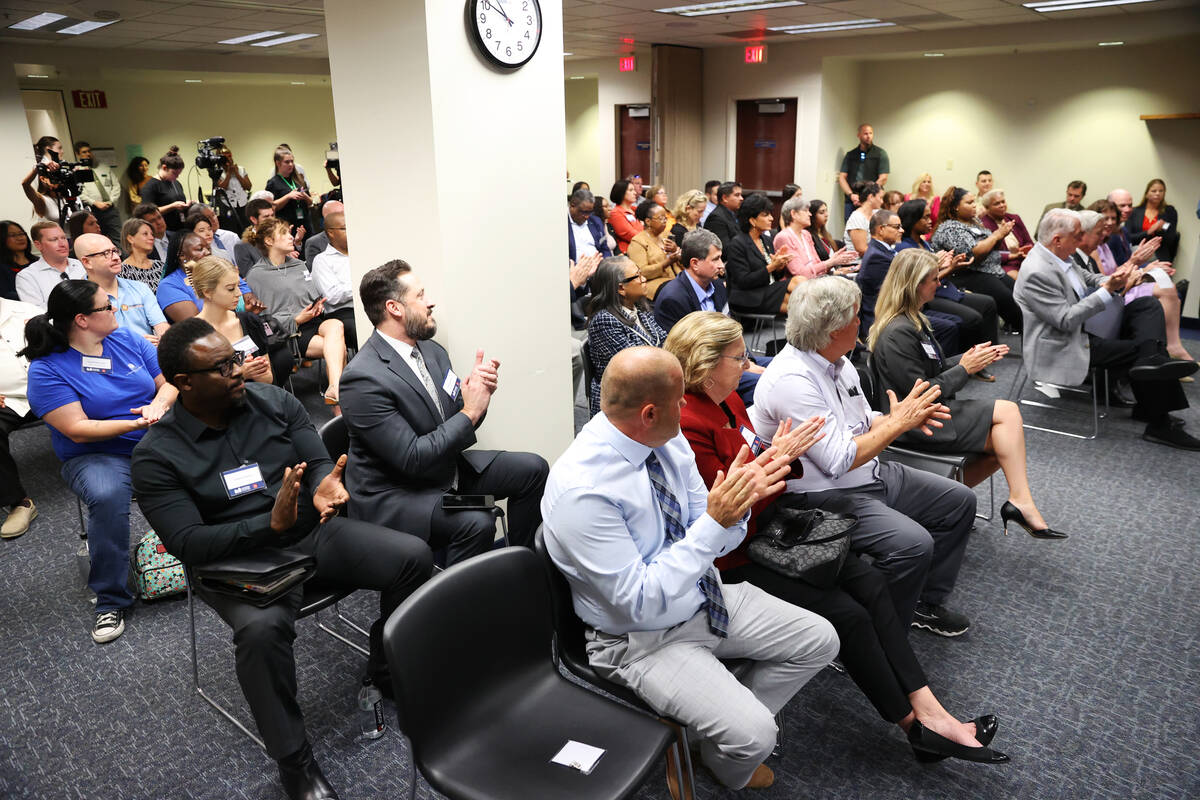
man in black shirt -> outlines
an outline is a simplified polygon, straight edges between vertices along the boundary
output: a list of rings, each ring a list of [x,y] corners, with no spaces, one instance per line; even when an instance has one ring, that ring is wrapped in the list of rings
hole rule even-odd
[[[176,405],[134,449],[131,477],[139,505],[169,551],[189,567],[256,551],[284,548],[316,557],[315,578],[337,586],[380,590],[380,618],[371,627],[368,674],[387,695],[391,689],[381,642],[383,620],[431,574],[432,556],[424,542],[408,534],[336,516],[349,496],[341,482],[345,455],[334,465],[300,402],[274,385],[243,382],[240,353],[206,322],[196,317],[176,324],[161,338],[159,364],[181,395]],[[336,798],[312,756],[298,703],[293,650],[294,620],[304,591],[299,587],[265,608],[196,587],[199,595],[233,628],[238,678],[270,755],[278,761],[284,787],[290,798]]]
[[[742,186],[739,182],[728,181],[723,183],[718,187],[717,194],[718,199],[716,207],[706,220],[703,227],[716,234],[721,241],[722,250],[727,252],[730,242],[739,234],[738,213],[743,201]]]
[[[844,156],[838,176],[838,182],[846,198],[844,207],[845,219],[849,218],[854,209],[860,205],[860,197],[850,189],[857,182],[874,182],[885,187],[890,171],[890,163],[886,151],[872,143],[874,134],[871,124],[863,123],[858,128],[858,146],[851,149]]]

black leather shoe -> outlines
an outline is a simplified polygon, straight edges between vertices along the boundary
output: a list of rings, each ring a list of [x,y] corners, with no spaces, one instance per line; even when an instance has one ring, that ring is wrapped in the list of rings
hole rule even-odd
[[[1136,365],[1130,368],[1129,373],[1130,379],[1147,381],[1162,380],[1176,380],[1194,374],[1200,367],[1200,362],[1176,360],[1164,355],[1157,353],[1144,359],[1140,359]]]
[[[1159,425],[1148,425],[1142,436],[1143,439],[1154,443],[1161,444],[1183,450],[1200,451],[1200,440],[1187,433],[1182,426],[1175,428],[1168,423]]]
[[[1132,389],[1126,381],[1120,380],[1110,386],[1108,402],[1108,406],[1119,408],[1134,408],[1137,404],[1136,398],[1132,395]]]
[[[917,758],[922,760],[922,754],[951,757],[974,762],[995,764],[1010,762],[1009,756],[986,746],[977,748],[965,746],[952,741],[926,728],[918,721],[914,721],[908,732],[908,739]]]
[[[985,747],[990,745],[998,729],[998,718],[992,714],[978,717],[970,721],[976,725],[975,739]],[[926,763],[931,763],[943,760],[949,755],[938,754],[914,748],[914,755],[919,762]]]
[[[1001,516],[1004,526],[1004,534],[1008,535],[1008,522],[1014,522],[1034,538],[1056,540],[1069,538],[1069,534],[1056,531],[1048,527],[1043,529],[1034,529],[1026,520],[1022,512],[1010,502],[1006,501],[1001,508]]]
[[[330,786],[313,757],[309,743],[305,742],[301,749],[286,758],[277,761],[284,790],[290,800],[338,800],[338,796],[334,789]]]
[[[1143,412],[1140,406],[1134,408],[1131,415],[1131,419],[1153,425],[1159,422]],[[1165,424],[1172,428],[1180,428],[1184,427],[1185,423],[1183,419],[1176,415],[1167,413]]]

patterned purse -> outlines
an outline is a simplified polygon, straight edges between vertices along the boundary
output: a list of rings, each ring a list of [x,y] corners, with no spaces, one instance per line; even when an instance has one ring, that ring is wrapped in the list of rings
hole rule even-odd
[[[789,496],[788,500],[778,501],[773,515],[751,540],[746,552],[751,561],[780,574],[823,588],[832,588],[850,549],[849,533],[857,523],[857,517],[852,514],[799,507],[804,498]]]
[[[183,566],[180,561],[167,552],[160,539],[154,531],[150,531],[142,537],[134,552],[134,569],[136,589],[143,600],[150,600],[186,592],[186,578]]]

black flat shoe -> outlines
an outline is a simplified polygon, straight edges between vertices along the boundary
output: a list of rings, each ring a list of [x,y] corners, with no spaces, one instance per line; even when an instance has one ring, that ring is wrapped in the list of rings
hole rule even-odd
[[[338,795],[328,782],[314,759],[309,743],[306,741],[301,749],[289,756],[277,761],[284,790],[290,800],[338,800]]]
[[[1034,529],[1026,520],[1022,512],[1010,502],[1006,501],[1001,508],[1000,512],[1004,525],[1004,534],[1008,535],[1008,522],[1014,522],[1026,531],[1031,536],[1038,539],[1059,540],[1068,538],[1069,534],[1056,531],[1050,528]]]
[[[988,714],[971,720],[976,726],[975,738],[985,747],[989,746],[998,729],[998,718],[992,714]],[[949,756],[917,749],[913,747],[914,755],[920,763],[933,763],[943,760]]]
[[[977,748],[965,746],[952,741],[926,728],[918,721],[914,721],[907,734],[910,743],[917,758],[922,759],[922,753],[938,756],[952,757],[974,762],[995,764],[1010,762],[1009,756],[986,746]]]

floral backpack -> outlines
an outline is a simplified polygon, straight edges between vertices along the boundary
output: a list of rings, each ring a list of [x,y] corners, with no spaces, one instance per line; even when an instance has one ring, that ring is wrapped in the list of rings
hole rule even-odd
[[[180,561],[166,551],[165,547],[155,532],[151,530],[142,537],[134,552],[134,569],[136,588],[142,599],[150,600],[186,592],[186,578],[183,566]]]

